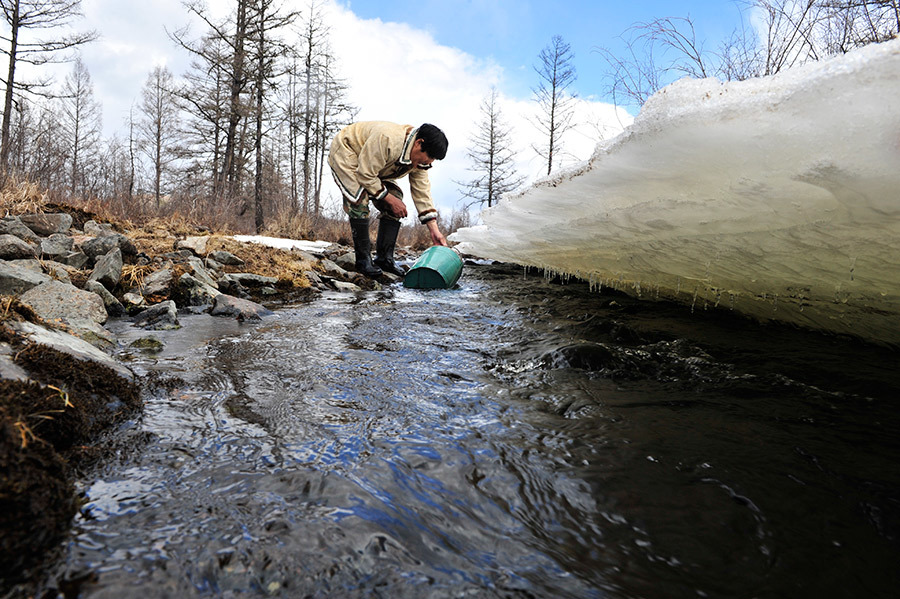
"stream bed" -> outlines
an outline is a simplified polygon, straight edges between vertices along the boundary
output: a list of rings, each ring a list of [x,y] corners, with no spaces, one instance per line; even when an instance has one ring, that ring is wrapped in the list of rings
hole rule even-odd
[[[540,274],[502,265],[469,265],[455,290],[421,291],[395,286],[376,292],[324,295],[312,302],[286,306],[255,325],[202,315],[181,317],[183,329],[154,333],[166,346],[157,354],[123,348],[119,356],[147,380],[144,413],[104,441],[111,457],[81,483],[85,500],[57,563],[48,568],[40,596],[69,598],[298,597],[472,598],[895,597],[900,589],[900,363],[897,352],[832,337],[745,322],[735,317],[590,291],[585,283],[545,280]],[[126,342],[147,335],[123,321],[110,327]]]

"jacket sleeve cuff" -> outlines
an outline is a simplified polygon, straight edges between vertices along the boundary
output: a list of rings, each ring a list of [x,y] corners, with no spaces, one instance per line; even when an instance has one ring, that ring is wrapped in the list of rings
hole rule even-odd
[[[437,210],[433,209],[427,210],[419,213],[418,217],[421,224],[425,224],[429,221],[436,219],[438,216]]]
[[[388,190],[386,186],[382,186],[381,190],[376,194],[373,197],[375,201],[379,201],[384,199],[388,194]]]

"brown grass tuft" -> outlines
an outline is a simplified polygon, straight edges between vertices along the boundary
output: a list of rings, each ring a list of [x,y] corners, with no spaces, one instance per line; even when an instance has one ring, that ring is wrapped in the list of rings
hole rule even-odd
[[[16,216],[24,214],[34,214],[43,213],[48,201],[47,195],[41,191],[38,185],[25,180],[18,180],[11,178],[0,192],[0,208],[5,216]]]

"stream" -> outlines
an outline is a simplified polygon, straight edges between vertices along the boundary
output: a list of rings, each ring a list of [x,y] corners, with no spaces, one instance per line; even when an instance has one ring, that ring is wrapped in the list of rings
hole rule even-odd
[[[285,306],[255,325],[202,315],[182,316],[182,330],[153,332],[166,346],[158,354],[123,348],[118,356],[147,380],[144,413],[103,441],[111,457],[81,483],[85,502],[42,586],[42,598],[282,597],[491,598],[896,597],[900,586],[900,381],[898,352],[796,330],[753,324],[730,315],[591,291],[583,282],[548,281],[538,273],[503,265],[468,265],[454,290],[424,291],[395,287],[357,294],[326,293],[312,302]],[[148,334],[122,320],[109,326],[125,343]]]

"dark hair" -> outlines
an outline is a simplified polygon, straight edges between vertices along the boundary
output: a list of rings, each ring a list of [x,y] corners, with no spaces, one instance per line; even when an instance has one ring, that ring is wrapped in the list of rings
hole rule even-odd
[[[416,135],[416,139],[422,139],[421,149],[431,158],[437,160],[442,160],[446,156],[448,145],[448,141],[444,133],[437,127],[431,124],[426,123],[420,126]]]

